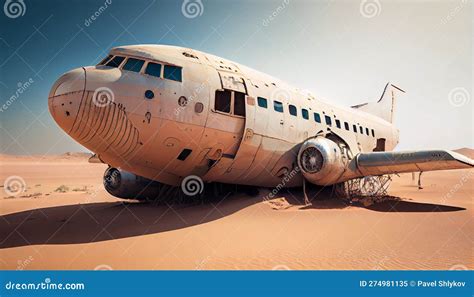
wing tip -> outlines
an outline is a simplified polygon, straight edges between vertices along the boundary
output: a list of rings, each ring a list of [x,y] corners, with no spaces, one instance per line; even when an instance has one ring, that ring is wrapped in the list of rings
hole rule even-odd
[[[445,150],[452,158],[456,160],[472,167],[474,167],[474,160],[469,157],[454,151],[449,150]]]

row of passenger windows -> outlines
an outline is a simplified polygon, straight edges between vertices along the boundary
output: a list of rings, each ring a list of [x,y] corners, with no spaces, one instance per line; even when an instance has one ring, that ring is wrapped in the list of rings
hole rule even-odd
[[[148,62],[145,68],[143,73],[156,77],[161,78],[182,82],[182,68],[177,66],[157,63],[153,62]],[[121,68],[123,70],[135,72],[140,73],[146,61],[140,59],[132,58],[128,58],[124,64],[125,56],[114,56],[110,55],[100,62],[99,65],[103,65],[111,67],[119,68],[123,64]]]
[[[374,129],[365,128],[360,125],[358,130],[357,125],[353,124],[352,127],[352,131],[356,133],[364,134],[375,137],[375,133]],[[276,112],[284,113],[283,103],[275,100],[273,102],[273,107]],[[258,96],[257,100],[258,106],[264,108],[268,108],[268,104],[267,99]],[[297,107],[293,105],[289,105],[289,114],[296,117],[298,114]],[[313,113],[313,118],[315,122],[319,123],[323,122],[320,114],[316,112]],[[302,116],[305,120],[309,120],[309,110],[302,108],[301,111]],[[324,115],[325,124],[329,126],[333,125],[331,116]],[[342,129],[341,121],[339,119],[335,119],[335,124],[337,128]],[[345,130],[350,131],[350,124],[347,122],[343,122],[344,128]]]

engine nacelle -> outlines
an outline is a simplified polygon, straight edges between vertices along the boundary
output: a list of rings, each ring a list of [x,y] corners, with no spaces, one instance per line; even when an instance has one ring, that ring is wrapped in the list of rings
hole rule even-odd
[[[103,180],[104,186],[108,193],[116,197],[127,199],[136,199],[140,200],[153,199],[157,195],[159,188],[159,183],[123,170],[111,167],[109,167],[104,174]]]
[[[323,186],[335,184],[339,181],[344,172],[347,167],[347,158],[341,150],[340,146],[335,142],[329,139],[322,137],[316,137],[306,140],[302,145],[298,154],[298,164],[306,180],[314,184]]]

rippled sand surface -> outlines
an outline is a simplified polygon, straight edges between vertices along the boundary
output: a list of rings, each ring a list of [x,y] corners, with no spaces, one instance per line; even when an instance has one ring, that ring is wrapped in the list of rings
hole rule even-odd
[[[2,189],[0,199],[0,269],[468,269],[473,269],[474,217],[474,170],[424,173],[422,177],[423,190],[419,190],[411,174],[395,177],[389,194],[402,199],[365,207],[352,206],[335,199],[316,202],[311,206],[305,207],[298,203],[299,193],[281,193],[281,197],[290,203],[288,208],[275,209],[262,201],[265,190],[257,197],[236,195],[214,202],[196,206],[158,206],[124,202],[108,195],[101,186],[104,164],[88,164],[85,158],[77,156],[55,159],[16,158],[11,160],[6,156],[1,157],[0,181],[12,175],[22,176],[28,188],[22,197],[8,197]],[[63,185],[68,189],[63,193],[55,191]]]

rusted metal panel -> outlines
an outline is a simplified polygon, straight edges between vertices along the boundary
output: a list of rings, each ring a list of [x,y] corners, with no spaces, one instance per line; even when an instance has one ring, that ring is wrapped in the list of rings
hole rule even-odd
[[[221,79],[222,87],[222,88],[236,91],[241,92],[246,94],[247,92],[246,86],[244,80],[241,76],[234,74],[218,71]]]

